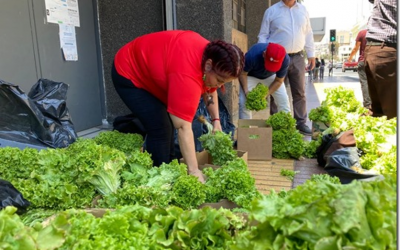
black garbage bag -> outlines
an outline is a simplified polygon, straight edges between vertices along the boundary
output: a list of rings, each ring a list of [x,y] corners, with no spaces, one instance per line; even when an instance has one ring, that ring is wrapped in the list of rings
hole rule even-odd
[[[326,160],[329,155],[334,151],[341,148],[350,147],[355,147],[356,145],[356,141],[354,136],[354,132],[353,130],[349,130],[347,131],[341,132],[341,133],[335,136],[332,134],[327,134],[322,137],[322,141],[320,146],[318,147],[316,151],[317,157],[317,161],[319,166],[324,167],[326,164]]]
[[[5,180],[0,179],[0,209],[2,209],[8,206],[13,206],[17,208],[17,213],[19,214],[24,213],[29,206],[30,206],[30,202],[28,200],[24,199],[22,194],[9,182]]]
[[[16,85],[0,80],[0,113],[2,117],[0,120],[0,138],[18,142],[55,148],[61,148],[66,147],[77,140],[77,136],[66,105],[66,97],[68,85],[62,82],[56,82],[45,79],[40,79],[31,89],[28,96]]]
[[[379,174],[363,169],[361,165],[359,160],[360,152],[356,147],[346,147],[335,150],[331,153],[327,158],[326,166],[324,168],[329,175],[338,177],[342,184],[347,184],[354,180],[370,180],[378,178],[383,178]]]

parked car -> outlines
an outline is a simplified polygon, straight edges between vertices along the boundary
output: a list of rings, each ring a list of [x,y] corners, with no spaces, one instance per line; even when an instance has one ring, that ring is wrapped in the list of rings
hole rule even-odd
[[[334,66],[335,69],[339,69],[342,68],[342,63],[341,62],[339,63],[335,63]]]
[[[346,60],[343,64],[342,67],[342,72],[345,72],[347,70],[353,70],[355,72],[357,71],[358,63],[359,62],[354,61],[350,62]]]

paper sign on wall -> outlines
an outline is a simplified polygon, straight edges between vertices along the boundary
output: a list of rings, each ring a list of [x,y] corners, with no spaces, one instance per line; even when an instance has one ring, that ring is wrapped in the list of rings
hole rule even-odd
[[[71,25],[59,24],[59,26],[60,46],[63,52],[64,58],[67,61],[77,61],[78,59],[77,47],[76,38],[75,27]]]
[[[46,12],[47,22],[52,23],[71,25],[78,27],[80,26],[79,9],[78,4],[78,0],[45,0]]]

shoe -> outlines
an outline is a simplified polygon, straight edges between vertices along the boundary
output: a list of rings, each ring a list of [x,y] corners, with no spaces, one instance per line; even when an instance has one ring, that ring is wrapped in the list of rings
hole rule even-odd
[[[306,135],[311,135],[312,133],[310,128],[305,124],[298,124],[296,127],[297,131],[298,129],[300,133]]]

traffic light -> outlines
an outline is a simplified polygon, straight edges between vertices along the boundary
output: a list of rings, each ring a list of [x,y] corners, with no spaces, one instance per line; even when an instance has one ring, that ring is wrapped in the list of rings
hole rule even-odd
[[[330,30],[330,40],[331,42],[335,42],[336,40],[336,31],[337,30],[334,29]]]
[[[335,52],[335,44],[333,43],[331,43],[331,51],[332,53]]]

